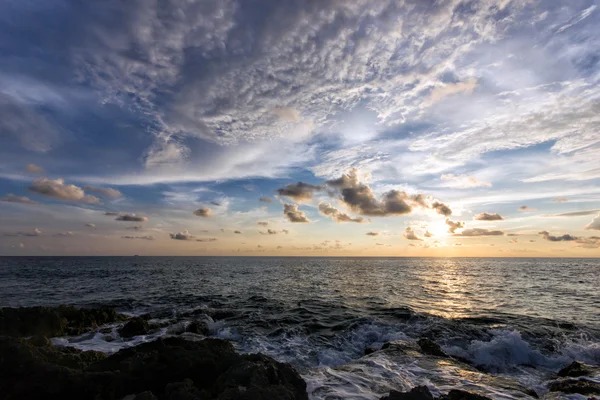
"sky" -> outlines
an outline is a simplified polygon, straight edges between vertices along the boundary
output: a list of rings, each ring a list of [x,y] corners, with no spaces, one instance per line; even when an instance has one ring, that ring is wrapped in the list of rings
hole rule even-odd
[[[600,4],[592,0],[363,0],[159,0],[48,1],[7,0],[0,3],[0,255],[148,255],[600,257]]]

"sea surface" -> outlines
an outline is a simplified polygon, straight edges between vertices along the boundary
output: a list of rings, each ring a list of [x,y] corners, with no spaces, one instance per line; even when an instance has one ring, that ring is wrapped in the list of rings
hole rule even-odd
[[[294,364],[305,378],[311,399],[378,399],[392,388],[400,390],[425,383],[437,394],[451,383],[455,387],[484,387],[494,398],[515,399],[515,394],[482,377],[513,379],[547,396],[546,384],[559,369],[575,359],[600,366],[600,259],[352,258],[164,257],[0,257],[0,307],[67,304],[85,307],[110,305],[129,315],[149,314],[158,329],[151,334],[127,340],[119,337],[117,326],[77,337],[53,338],[55,344],[112,352],[166,335],[179,334],[192,319],[204,318],[209,323],[211,335],[232,340],[240,352],[264,352],[278,360]],[[365,348],[378,348],[389,341],[413,341],[422,337],[433,339],[449,354],[469,360],[483,375],[462,373],[453,365],[428,368],[411,360],[388,357],[378,352],[364,358]]]

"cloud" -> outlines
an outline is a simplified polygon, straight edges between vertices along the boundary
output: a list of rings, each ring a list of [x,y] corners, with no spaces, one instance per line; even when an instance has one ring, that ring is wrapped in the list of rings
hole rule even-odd
[[[201,217],[210,217],[212,213],[211,209],[205,207],[201,207],[193,212],[194,215]]]
[[[97,193],[101,195],[106,197],[117,198],[122,196],[122,193],[118,190],[111,188],[105,188],[87,185],[87,186],[82,187],[85,191]]]
[[[425,101],[426,103],[431,104],[436,103],[440,101],[446,97],[462,93],[469,94],[473,92],[477,86],[477,79],[473,78],[470,78],[462,82],[452,83],[436,86],[431,92],[429,96]]]
[[[600,230],[600,215],[598,215],[584,228],[587,230]]]
[[[285,217],[291,222],[296,223],[309,223],[312,222],[308,219],[303,211],[298,210],[298,205],[292,204],[284,203],[284,208],[283,212]]]
[[[171,239],[178,240],[186,241],[207,242],[213,242],[218,240],[215,238],[196,238],[194,235],[190,234],[188,230],[184,230],[184,231],[177,233],[170,233],[169,235]]]
[[[256,223],[257,225],[265,227],[269,225],[269,223],[265,221],[260,221]]]
[[[296,110],[292,108],[288,107],[278,107],[280,108],[275,108],[271,111],[281,119],[281,120],[291,122],[297,122],[301,120],[301,116],[299,112]]]
[[[40,229],[36,228],[33,231],[29,232],[19,232],[11,234],[5,234],[5,236],[15,236],[34,237],[40,236],[42,235],[42,231]]]
[[[523,205],[525,206],[519,206],[519,211],[526,212],[531,212],[538,211],[536,210],[538,209]]]
[[[33,183],[29,186],[29,190],[36,193],[49,197],[70,201],[74,201],[89,204],[99,204],[101,200],[96,197],[91,195],[86,195],[83,189],[71,184],[65,184],[63,179],[52,180],[47,178],[40,178],[33,181]]]
[[[584,238],[578,238],[575,242],[581,246],[578,247],[589,248],[600,248],[600,237],[594,236],[590,237]]]
[[[107,216],[117,216],[121,214],[117,212],[116,212],[105,212],[104,215]]]
[[[560,241],[574,241],[578,239],[578,238],[568,234],[565,234],[561,236],[553,236],[549,234],[550,233],[546,231],[542,231],[537,234],[541,236],[546,240],[555,242]]]
[[[277,193],[282,196],[290,198],[298,202],[302,202],[311,200],[314,192],[322,191],[322,187],[302,182],[298,182],[294,184],[289,184],[283,188],[277,189]]]
[[[0,197],[0,201],[7,202],[15,203],[28,204],[38,204],[38,203],[24,196],[17,196],[11,193],[9,193],[1,198]]]
[[[130,214],[124,213],[126,214],[121,214],[115,219],[116,221],[137,222],[147,222],[148,218],[147,217],[134,214]]]
[[[379,236],[379,232],[374,232],[370,231],[372,232],[367,232],[366,235],[369,236]]]
[[[497,213],[490,213],[484,212],[480,214],[479,214],[474,217],[474,220],[485,221],[496,221],[505,220],[502,216]]]
[[[341,212],[332,206],[328,203],[321,202],[318,206],[318,210],[324,215],[329,216],[335,221],[339,223],[344,222],[349,222],[362,223],[364,218],[360,217],[353,218],[346,214]]]
[[[455,221],[449,220],[451,219],[446,219],[446,223],[449,227],[448,232],[451,233],[455,233],[456,230],[462,228],[464,228],[464,222]]]
[[[276,230],[269,229],[266,231],[260,231],[258,232],[262,235],[274,235],[278,233]]]
[[[238,230],[236,230],[235,229],[234,234],[242,234],[242,232]]]
[[[34,164],[29,163],[25,168],[25,171],[32,174],[43,174],[44,172],[43,168],[40,167]]]
[[[407,227],[403,235],[407,240],[409,240],[422,241],[423,239],[417,236],[415,232],[413,231],[411,227]]]
[[[568,202],[568,198],[564,197],[557,197],[552,200],[552,201],[558,203]]]
[[[351,169],[348,173],[344,174],[339,178],[326,181],[326,185],[335,190],[339,191],[341,195],[341,201],[354,211],[362,215],[373,216],[380,216],[403,215],[410,214],[415,207],[433,209],[440,214],[448,216],[452,213],[451,209],[446,205],[438,201],[434,201],[430,197],[420,194],[410,195],[404,192],[396,190],[391,190],[383,194],[380,201],[376,198],[371,188],[367,185],[359,181],[357,169]]]
[[[132,226],[124,228],[128,230],[132,230],[139,231],[144,230],[144,227],[142,226]]]
[[[266,196],[264,197],[260,197],[259,200],[260,202],[270,204],[272,203],[272,199],[270,197],[266,197]]]
[[[483,236],[500,236],[504,235],[504,232],[496,230],[491,230],[479,228],[473,228],[469,229],[465,229],[461,231],[463,232],[454,234],[454,236],[470,237]]]
[[[93,223],[86,223],[85,226],[93,229],[96,229],[96,225]]]
[[[549,217],[571,217],[586,216],[595,214],[599,212],[600,212],[600,210],[596,209],[592,209],[594,210],[587,210],[572,212],[557,214],[552,214],[546,215]]]
[[[53,234],[54,237],[72,237],[74,236],[73,232],[69,231],[65,231],[67,232],[61,232]]]
[[[428,237],[433,237],[434,235],[428,231],[427,230],[424,234],[425,237],[430,238]]]
[[[155,237],[150,235],[146,236],[121,236],[122,239],[129,239],[146,240],[155,240]]]

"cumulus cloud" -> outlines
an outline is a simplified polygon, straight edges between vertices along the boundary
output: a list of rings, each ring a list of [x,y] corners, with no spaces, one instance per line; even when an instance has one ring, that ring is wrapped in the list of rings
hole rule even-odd
[[[134,214],[130,214],[124,213],[125,214],[120,214],[115,220],[119,221],[134,222],[147,222],[148,218],[147,217]]]
[[[260,231],[258,232],[262,235],[275,235],[279,232],[278,231],[270,229],[266,230],[268,231]]]
[[[504,232],[497,230],[491,230],[480,228],[472,228],[470,229],[465,229],[460,233],[456,233],[453,235],[458,236],[466,237],[485,236],[503,236]]]
[[[292,204],[284,203],[284,208],[283,212],[285,217],[291,222],[296,223],[310,223],[310,220],[306,216],[304,212],[299,210],[297,204]]]
[[[428,231],[427,230],[424,234],[425,237],[430,238],[428,237],[433,237],[434,235]]]
[[[34,164],[29,163],[25,168],[25,171],[32,174],[42,174],[44,173],[44,169]]]
[[[38,204],[38,203],[24,196],[17,196],[11,193],[9,193],[1,198],[0,197],[0,201],[7,202],[15,203],[28,204]]]
[[[146,240],[155,240],[155,237],[150,235],[146,236],[121,236],[122,239],[129,239]]]
[[[519,211],[526,212],[531,212],[538,211],[536,210],[538,209],[523,205],[525,206],[519,206]]]
[[[117,198],[122,196],[122,194],[119,190],[111,188],[106,188],[88,185],[83,188],[85,191],[92,192],[99,194],[106,197]]]
[[[210,217],[212,214],[212,212],[210,208],[202,207],[193,212],[194,215],[201,217]]]
[[[538,232],[538,233],[542,238],[546,240],[555,242],[560,241],[574,241],[578,239],[578,238],[573,236],[569,234],[565,234],[561,236],[557,236],[549,235],[551,234],[547,231],[540,231],[542,232]]]
[[[377,199],[372,190],[369,186],[359,181],[357,169],[351,169],[348,173],[344,174],[339,178],[326,181],[326,185],[331,188],[340,192],[341,196],[340,200],[352,210],[362,215],[373,216],[385,216],[410,214],[415,207],[420,208],[428,208],[433,209],[440,214],[447,216],[451,215],[452,211],[447,205],[422,194],[410,195],[404,192],[396,190],[390,190],[382,195],[381,200]]]
[[[314,185],[302,182],[298,182],[293,184],[289,184],[283,188],[278,189],[277,192],[279,195],[290,198],[298,202],[302,202],[311,200],[314,192],[317,192],[322,190],[321,186]]]
[[[238,230],[236,230],[235,229],[234,234],[242,234],[242,232]]]
[[[272,199],[270,197],[264,196],[266,197],[260,197],[259,200],[260,202],[270,204],[272,203]]]
[[[457,221],[453,221],[449,219],[446,219],[445,223],[449,226],[448,231],[450,233],[455,233],[457,229],[460,229],[465,227],[464,222]]]
[[[257,225],[265,227],[269,225],[269,223],[265,221],[260,221],[256,223],[258,224]]]
[[[479,214],[474,217],[474,220],[485,221],[496,221],[505,220],[502,216],[497,213],[492,213],[482,212],[484,213]]]
[[[417,236],[415,232],[413,231],[411,227],[407,227],[403,235],[407,240],[409,240],[422,241],[423,239]]]
[[[170,233],[169,235],[171,239],[178,240],[186,241],[207,242],[213,242],[217,240],[216,238],[197,238],[193,235],[187,230],[177,233]]]
[[[71,184],[65,184],[63,179],[57,179],[53,180],[46,178],[40,178],[33,181],[29,188],[31,191],[45,196],[63,200],[80,202],[88,204],[100,204],[100,199],[91,195],[86,195],[83,189]]]
[[[93,223],[86,223],[85,226],[93,229],[96,229],[96,225]]]
[[[600,230],[600,215],[598,215],[584,228],[587,230]]]
[[[379,232],[374,232],[370,231],[372,232],[367,232],[366,235],[369,236],[379,236]]]
[[[353,218],[346,214],[338,210],[332,206],[328,203],[321,202],[318,206],[318,210],[324,215],[329,216],[335,221],[339,223],[344,222],[349,222],[362,223],[364,218],[360,217]]]

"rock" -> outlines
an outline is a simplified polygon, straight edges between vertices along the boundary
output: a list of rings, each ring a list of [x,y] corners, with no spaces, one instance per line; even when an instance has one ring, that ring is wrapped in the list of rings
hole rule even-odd
[[[170,337],[124,349],[110,356],[94,352],[83,352],[77,349],[52,346],[36,347],[27,341],[13,338],[0,338],[0,399],[38,399],[59,398],[63,400],[93,399],[97,400],[130,399],[153,399],[186,400],[197,399],[242,400],[246,399],[307,400],[306,383],[292,366],[277,362],[266,355],[238,355],[230,342],[218,339],[207,339],[200,341],[189,341],[179,337]]]
[[[74,307],[61,305],[57,307],[36,307],[0,308],[0,335],[4,335],[18,337],[38,335],[48,337],[53,337],[67,335],[77,335],[88,331],[99,326],[114,322],[125,320],[126,317],[117,313],[114,308],[79,309]]]
[[[446,397],[446,399],[451,400],[492,400],[488,397],[484,396],[466,391],[462,390],[454,389],[450,391]]]
[[[210,333],[209,327],[206,321],[193,320],[188,326],[186,330],[188,332],[205,335],[207,337]]]
[[[593,381],[585,379],[567,379],[551,382],[548,387],[551,392],[562,392],[566,394],[598,395],[600,395],[600,383]]]
[[[573,377],[588,376],[592,375],[597,368],[595,368],[589,365],[582,363],[578,361],[574,361],[567,366],[563,368],[558,372],[558,376],[563,377]]]
[[[149,332],[149,326],[147,321],[139,317],[133,317],[119,330],[119,334],[123,337],[127,338],[135,336],[144,335]]]
[[[36,335],[29,339],[29,343],[37,347],[41,347],[48,346],[52,345],[49,339],[44,336],[38,335]]]
[[[392,390],[388,396],[384,396],[379,400],[433,400],[434,398],[429,389],[425,386],[418,386],[407,392],[400,392]]]
[[[421,350],[424,354],[436,356],[441,357],[449,357],[441,348],[439,344],[430,339],[426,338],[420,338],[417,342]]]
[[[377,351],[377,349],[372,347],[367,347],[364,351],[364,355],[368,355],[373,353]]]

